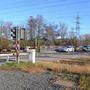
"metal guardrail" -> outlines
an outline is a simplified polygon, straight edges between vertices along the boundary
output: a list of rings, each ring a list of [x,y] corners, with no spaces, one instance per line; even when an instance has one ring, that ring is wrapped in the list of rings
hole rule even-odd
[[[3,60],[6,61],[4,60],[8,61],[12,58],[15,58],[15,54],[14,56],[12,52],[11,54],[0,54],[0,60],[3,61]],[[20,53],[20,57],[22,55],[27,55],[27,53]]]
[[[19,57],[19,61],[32,61],[32,63],[35,63],[35,55],[32,51],[31,53],[20,53]],[[16,59],[16,55],[14,53],[14,56],[12,52],[11,54],[0,54],[0,62],[4,62],[7,61],[5,62],[11,61],[15,61]]]

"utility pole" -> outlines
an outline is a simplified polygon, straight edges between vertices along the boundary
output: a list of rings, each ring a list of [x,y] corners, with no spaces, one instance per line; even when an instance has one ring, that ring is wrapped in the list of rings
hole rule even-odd
[[[18,40],[18,31],[17,27],[13,27],[11,30],[11,36],[15,44],[12,46],[15,48],[16,56],[16,61],[19,62],[18,58],[19,58],[20,45],[20,42]]]
[[[79,14],[77,14],[75,23],[76,25],[75,29],[76,31],[76,46],[77,46],[81,43],[79,42],[80,40],[80,18]]]
[[[76,37],[79,38],[80,36],[80,17],[78,13],[76,17],[76,23],[75,21],[76,25]]]

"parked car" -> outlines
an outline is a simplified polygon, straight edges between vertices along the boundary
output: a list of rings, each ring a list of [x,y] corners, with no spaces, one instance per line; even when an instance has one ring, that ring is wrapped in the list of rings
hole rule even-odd
[[[56,52],[74,52],[74,46],[68,46],[64,47],[60,47],[55,49]]]
[[[90,45],[85,45],[83,46],[78,46],[76,49],[76,51],[81,52],[90,52]]]
[[[30,52],[31,48],[30,46],[26,46],[24,50],[24,52]]]
[[[90,45],[87,45],[82,47],[82,51],[90,52]]]

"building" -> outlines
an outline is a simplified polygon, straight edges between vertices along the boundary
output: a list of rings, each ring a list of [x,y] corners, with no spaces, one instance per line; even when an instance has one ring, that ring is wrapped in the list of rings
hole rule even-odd
[[[17,33],[17,40],[26,40],[26,35],[25,28],[20,28],[22,27],[18,28]]]

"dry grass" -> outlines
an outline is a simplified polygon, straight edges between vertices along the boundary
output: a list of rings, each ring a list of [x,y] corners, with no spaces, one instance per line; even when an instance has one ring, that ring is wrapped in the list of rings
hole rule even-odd
[[[77,64],[73,65],[71,63],[71,65],[67,63],[65,64],[63,64],[59,62],[45,62],[41,61],[39,62],[43,64],[45,69],[49,69],[56,72],[64,71],[76,73],[90,73],[90,65],[82,65],[84,66],[80,65],[75,65]]]
[[[80,57],[72,59],[72,60],[80,62],[78,61],[83,62],[89,63],[88,62],[90,63],[90,56],[86,56],[88,57]]]
[[[27,62],[14,63],[12,62],[13,63],[8,63],[4,65],[3,64],[1,68],[9,70],[19,70],[31,73],[38,73],[43,72],[47,70],[57,72],[63,72],[61,71],[65,72],[80,73],[89,73],[90,75],[90,65],[86,64],[88,65],[84,64],[86,65],[78,65],[74,64],[76,65],[72,64],[74,65],[71,64],[71,65],[67,63],[64,64],[59,62],[55,62],[43,61],[39,61],[34,64]]]

